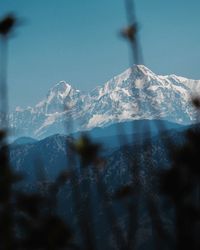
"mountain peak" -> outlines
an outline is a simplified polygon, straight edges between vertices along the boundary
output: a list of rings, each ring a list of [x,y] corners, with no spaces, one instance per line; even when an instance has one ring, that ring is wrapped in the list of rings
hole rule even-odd
[[[60,81],[53,86],[50,90],[52,92],[57,93],[61,93],[61,94],[66,92],[70,92],[71,88],[72,88],[71,85],[66,82],[67,81],[61,80],[63,81]]]
[[[73,90],[72,86],[65,81],[63,80],[64,81],[60,81],[53,86],[49,91],[47,97],[48,101],[50,101],[55,98],[62,99],[62,100],[66,98],[68,95],[69,97],[70,92]]]
[[[139,78],[147,76],[155,76],[155,73],[154,73],[149,69],[145,66],[143,65],[138,65],[134,64],[134,65],[126,70],[122,73],[114,77],[114,80],[117,85],[120,84],[130,78]]]
[[[139,71],[144,74],[147,75],[151,74],[149,75],[155,75],[155,73],[153,73],[150,69],[143,65],[134,65],[133,68],[134,68],[138,71]]]

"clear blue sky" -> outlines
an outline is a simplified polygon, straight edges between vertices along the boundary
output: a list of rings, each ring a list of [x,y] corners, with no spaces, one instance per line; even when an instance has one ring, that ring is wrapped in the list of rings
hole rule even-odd
[[[9,61],[9,78],[10,104],[11,108],[18,105],[23,106],[32,105],[45,96],[48,90],[52,85],[60,80],[66,80],[77,88],[87,91],[104,82],[126,69],[129,65],[128,46],[126,42],[118,36],[119,30],[126,25],[125,9],[123,0],[0,0],[0,17],[11,11],[18,16],[24,19],[25,23],[17,29],[15,36],[10,42]],[[158,74],[168,74],[173,73],[195,79],[200,79],[200,14],[200,0],[135,0],[137,17],[141,28],[140,35],[145,65]]]

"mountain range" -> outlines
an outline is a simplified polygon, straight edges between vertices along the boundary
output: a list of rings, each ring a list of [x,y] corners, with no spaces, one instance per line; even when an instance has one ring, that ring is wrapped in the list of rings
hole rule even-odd
[[[161,76],[154,73],[146,67],[142,65],[136,65],[128,69],[120,75],[116,76],[101,86],[97,87],[88,93],[84,93],[79,90],[75,89],[65,81],[61,81],[55,84],[49,91],[46,97],[33,107],[28,107],[23,109],[18,107],[16,110],[9,114],[10,126],[15,137],[28,136],[38,139],[42,139],[48,136],[58,133],[64,133],[90,130],[96,127],[104,127],[113,124],[128,121],[149,119],[147,120],[160,119],[166,120],[180,124],[190,124],[195,122],[195,112],[191,104],[191,96],[197,94],[200,89],[200,80],[192,80],[174,75]]]
[[[157,167],[163,159],[167,157],[167,152],[163,153],[165,150],[163,140],[167,141],[166,137],[176,138],[174,144],[177,144],[180,138],[184,137],[184,132],[192,126],[187,126],[179,125],[165,121],[160,122],[159,120],[142,120],[138,121],[119,123],[124,130],[124,133],[120,134],[115,125],[110,125],[103,128],[93,128],[88,134],[93,143],[100,145],[101,156],[107,160],[106,169],[118,169],[126,174],[127,168],[127,164],[129,165],[133,156],[131,153],[133,151],[132,146],[134,146],[137,152],[137,146],[139,142],[145,144],[149,147],[150,141],[154,145],[154,149],[159,155],[156,159],[157,162],[159,158],[159,164],[156,164]],[[53,180],[61,171],[65,170],[68,165],[69,153],[68,145],[76,141],[77,138],[80,138],[80,133],[73,133],[73,136],[57,134],[47,137],[41,140],[36,140],[26,137],[17,138],[10,146],[10,162],[14,169],[25,174],[25,179],[29,181],[32,180],[36,181],[38,177],[37,172],[42,168],[45,175],[48,180]],[[149,128],[150,134],[148,133],[146,129],[141,130],[139,134],[134,132],[133,127],[138,127]],[[123,153],[128,150],[128,153]],[[146,148],[143,153],[144,154],[145,150],[148,152]],[[138,140],[138,135],[140,139]]]

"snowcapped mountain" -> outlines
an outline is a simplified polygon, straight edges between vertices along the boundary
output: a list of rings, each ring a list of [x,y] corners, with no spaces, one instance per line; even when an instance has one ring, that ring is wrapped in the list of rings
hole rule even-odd
[[[103,85],[98,87],[86,94],[74,88],[69,84],[64,81],[59,82],[53,87],[49,91],[46,97],[34,107],[29,107],[24,109],[18,108],[10,114],[10,122],[11,128],[16,136],[30,136],[36,138],[42,138],[57,133],[66,133],[66,127],[73,127],[72,131],[88,130],[93,128],[106,126],[118,122],[142,119],[163,119],[182,124],[189,124],[194,122],[195,115],[194,110],[191,105],[191,96],[200,93],[200,80],[192,80],[174,75],[163,76],[157,75],[143,65],[135,65],[121,74],[111,79]]]

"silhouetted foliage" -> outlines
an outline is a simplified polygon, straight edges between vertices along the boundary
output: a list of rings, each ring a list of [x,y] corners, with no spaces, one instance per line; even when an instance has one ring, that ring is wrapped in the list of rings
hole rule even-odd
[[[8,15],[1,20],[0,21],[0,33],[2,36],[6,36],[11,33],[14,28],[16,24],[16,17],[14,15],[10,14]]]
[[[198,125],[196,128],[188,130],[186,134],[186,143],[181,147],[174,150],[173,155],[173,164],[171,169],[166,172],[163,176],[162,181],[162,192],[166,194],[170,199],[173,204],[175,210],[176,226],[176,239],[177,249],[200,249],[200,242],[198,236],[200,228],[200,168],[199,164],[200,146],[200,130]]]

